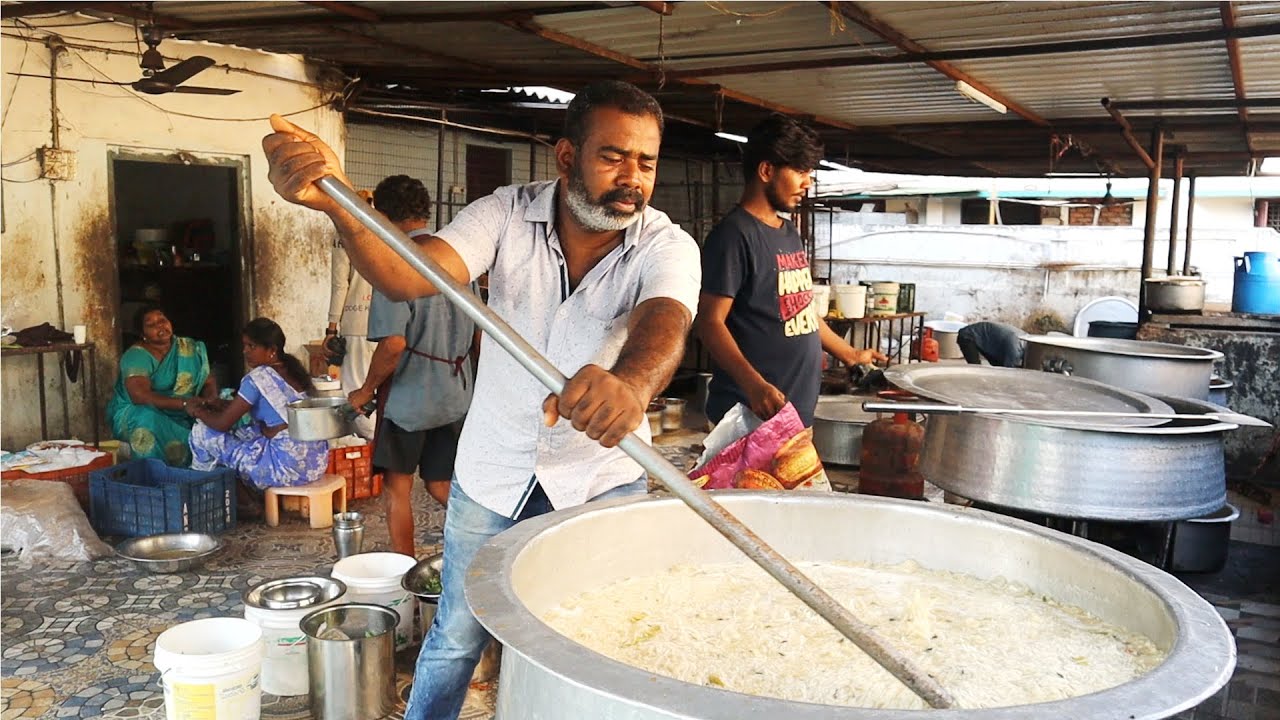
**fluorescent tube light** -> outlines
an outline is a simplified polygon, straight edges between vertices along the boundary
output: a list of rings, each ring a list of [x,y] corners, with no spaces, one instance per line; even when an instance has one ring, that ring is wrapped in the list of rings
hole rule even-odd
[[[1280,157],[1267,157],[1262,159],[1262,161],[1259,167],[1259,172],[1263,174],[1273,174],[1280,175]]]
[[[748,138],[744,136],[720,131],[715,133],[715,136],[727,140],[744,144],[748,142]]]
[[[1007,113],[1007,107],[1003,104],[995,100],[964,81],[957,81],[956,86],[956,90],[967,97],[971,99],[987,106],[999,113],[1003,114]]]
[[[860,169],[847,166],[842,164],[829,161],[824,159],[819,162],[819,166],[830,170],[859,173],[864,171]]]

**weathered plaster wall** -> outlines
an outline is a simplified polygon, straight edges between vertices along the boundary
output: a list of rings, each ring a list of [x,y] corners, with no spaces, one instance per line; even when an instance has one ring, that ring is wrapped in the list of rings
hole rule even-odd
[[[67,390],[72,434],[88,436],[91,413],[101,414],[116,375],[122,318],[118,317],[117,243],[111,218],[108,153],[122,149],[171,156],[183,151],[199,162],[208,157],[242,162],[250,221],[246,234],[250,259],[240,271],[253,292],[249,315],[266,315],[283,325],[292,352],[304,356],[302,345],[322,332],[327,304],[329,223],[319,215],[279,200],[267,180],[260,139],[269,132],[268,113],[305,111],[291,117],[342,151],[345,131],[341,114],[323,105],[331,94],[323,88],[315,70],[299,58],[169,39],[160,46],[169,64],[199,53],[218,62],[189,83],[241,89],[241,93],[226,97],[176,94],[141,95],[123,87],[37,78],[4,75],[0,104],[5,110],[3,121],[3,269],[0,273],[0,304],[4,324],[19,328],[45,321],[64,327],[86,323],[90,338],[99,344],[99,407],[89,407],[76,385]],[[129,81],[140,77],[132,26],[105,24],[76,27],[57,63],[58,77]],[[33,360],[13,357],[2,364],[3,427],[0,441],[7,450],[35,440],[39,431]],[[55,28],[43,32],[5,21],[2,62],[6,70],[48,75],[52,52],[43,42]],[[33,151],[53,144],[52,118],[55,88],[59,147],[75,152],[76,170],[72,180],[43,180]],[[51,371],[48,382],[51,433],[62,433],[64,378]]]

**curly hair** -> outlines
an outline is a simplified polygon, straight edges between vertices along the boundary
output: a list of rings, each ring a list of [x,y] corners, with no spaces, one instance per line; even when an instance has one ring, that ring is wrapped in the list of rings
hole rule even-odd
[[[807,172],[816,168],[824,156],[824,146],[818,133],[810,127],[782,113],[772,113],[769,117],[757,124],[750,132],[748,141],[743,152],[744,177],[749,181],[755,176],[760,163],[767,162],[776,167],[790,167],[797,170]]]
[[[662,108],[653,97],[634,85],[619,81],[604,81],[590,84],[577,93],[567,107],[562,136],[580,149],[588,134],[587,120],[591,112],[600,108],[613,108],[629,115],[653,117],[657,122],[660,136],[665,128]]]
[[[393,175],[382,180],[376,187],[373,193],[373,206],[394,222],[409,220],[428,220],[431,216],[431,198],[427,189],[421,181],[406,175]]]

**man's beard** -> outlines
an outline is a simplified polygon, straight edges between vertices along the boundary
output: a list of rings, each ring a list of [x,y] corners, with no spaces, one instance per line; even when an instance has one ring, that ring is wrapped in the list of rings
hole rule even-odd
[[[624,230],[640,218],[646,204],[643,195],[638,189],[618,188],[605,192],[598,198],[592,198],[579,167],[575,164],[570,173],[566,198],[566,203],[575,220],[588,232],[597,233]],[[636,208],[630,212],[621,211],[610,207],[608,203],[615,202],[633,202]]]
[[[775,212],[784,213],[794,213],[798,205],[798,202],[792,202],[790,197],[785,198],[780,195],[776,187],[771,183],[765,186],[765,195],[768,202]]]

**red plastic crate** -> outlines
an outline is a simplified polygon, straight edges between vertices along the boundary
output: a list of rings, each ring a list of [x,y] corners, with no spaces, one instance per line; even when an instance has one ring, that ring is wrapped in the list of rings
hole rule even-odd
[[[372,465],[373,449],[372,444],[335,448],[329,450],[329,461],[327,473],[341,475],[346,479],[348,500],[376,497],[382,493],[383,477],[381,473],[374,474]]]
[[[77,500],[87,515],[90,511],[90,472],[111,467],[114,463],[112,455],[108,453],[96,458],[87,465],[44,473],[19,470],[6,471],[0,474],[0,480],[30,479],[63,482],[70,486]]]

